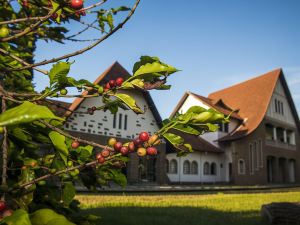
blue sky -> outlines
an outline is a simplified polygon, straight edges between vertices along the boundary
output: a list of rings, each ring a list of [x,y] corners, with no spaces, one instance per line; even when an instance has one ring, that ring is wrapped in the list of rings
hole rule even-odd
[[[205,96],[212,92],[280,67],[284,72],[298,110],[300,111],[300,0],[285,1],[279,0],[250,0],[246,1],[234,0],[192,0],[188,1],[164,0],[141,0],[141,3],[132,19],[120,31],[97,47],[87,53],[74,58],[75,62],[72,67],[71,75],[78,79],[83,78],[92,81],[116,60],[120,62],[127,70],[131,71],[133,64],[142,55],[158,56],[164,61],[182,70],[168,80],[172,87],[171,91],[155,91],[151,93],[160,113],[163,118],[167,118],[185,91],[189,90]],[[39,42],[36,54],[36,60],[38,61],[72,51],[80,48],[84,44],[78,43],[72,43],[68,45],[60,45],[52,43]],[[48,79],[40,74],[36,74],[35,79],[36,84],[41,88],[47,85]],[[82,38],[95,38],[99,34],[92,31],[82,34]],[[133,4],[133,1],[112,0],[112,4],[116,5],[125,4]],[[78,23],[67,25],[74,30],[78,30]],[[86,3],[95,1],[87,0]]]

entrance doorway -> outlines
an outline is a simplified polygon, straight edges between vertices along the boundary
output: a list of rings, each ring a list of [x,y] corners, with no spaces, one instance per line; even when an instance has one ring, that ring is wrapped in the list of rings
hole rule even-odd
[[[150,158],[148,159],[145,157],[139,159],[139,164],[138,168],[139,172],[139,182],[155,182],[156,180],[156,171],[155,167],[156,163],[156,158]]]

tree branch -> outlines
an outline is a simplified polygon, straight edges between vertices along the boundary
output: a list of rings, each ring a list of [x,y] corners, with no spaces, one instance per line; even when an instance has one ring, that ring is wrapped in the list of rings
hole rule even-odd
[[[122,28],[125,23],[131,18],[135,11],[140,1],[141,0],[136,0],[136,2],[130,12],[124,20],[120,23],[112,30],[97,41],[90,45],[80,50],[55,58],[49,60],[45,60],[38,63],[32,64],[29,66],[27,66],[20,68],[11,69],[11,71],[18,71],[31,68],[34,67],[43,65],[59,61],[60,60],[66,59],[83,53],[93,48],[108,38],[117,31]]]
[[[27,66],[31,66],[32,64],[27,63],[27,62],[11,53],[1,48],[0,47],[0,52],[14,59],[19,62],[23,65]],[[44,70],[34,67],[33,68],[33,69],[46,75],[48,74],[48,71]]]
[[[39,20],[38,22],[34,24],[29,27],[28,27],[21,32],[16,34],[15,35],[4,38],[0,38],[0,42],[8,42],[14,40],[23,36],[29,33],[39,26],[48,19],[56,12],[61,8],[59,7],[54,10],[51,10],[48,14],[48,15],[44,17],[45,18]]]
[[[2,150],[2,181],[1,186],[6,187],[7,185],[7,170],[8,152],[7,134],[7,130],[6,127],[3,127],[3,133]],[[6,103],[5,99],[2,98],[2,113],[6,111]],[[5,201],[5,195],[4,193],[1,197],[1,200]]]

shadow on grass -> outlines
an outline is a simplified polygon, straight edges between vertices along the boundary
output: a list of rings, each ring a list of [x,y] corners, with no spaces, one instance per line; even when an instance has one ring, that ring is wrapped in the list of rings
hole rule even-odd
[[[107,207],[103,208],[95,208],[82,210],[85,213],[89,213],[101,216],[101,219],[98,224],[103,225],[265,225],[267,222],[262,221],[258,211],[230,212],[225,212],[213,210],[208,208],[186,207]]]

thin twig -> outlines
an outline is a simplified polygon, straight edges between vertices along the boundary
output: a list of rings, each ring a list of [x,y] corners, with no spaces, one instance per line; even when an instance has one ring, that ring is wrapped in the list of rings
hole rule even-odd
[[[60,7],[58,7],[54,10],[51,10],[48,14],[48,15],[44,17],[45,18],[39,20],[38,22],[34,24],[29,27],[28,27],[21,32],[11,36],[4,38],[0,38],[0,42],[8,42],[14,40],[23,36],[29,33],[38,27],[60,9]]]
[[[11,53],[1,48],[0,47],[0,52],[14,59],[19,62],[23,65],[28,66],[32,65],[28,63],[22,59]],[[48,74],[48,71],[44,70],[34,67],[33,68],[33,69],[46,75]]]
[[[7,131],[6,127],[3,127],[3,133],[2,150],[2,181],[1,185],[4,187],[7,186],[7,172],[8,150],[7,135]],[[5,99],[2,98],[2,113],[6,111],[6,103]],[[1,197],[1,200],[4,201],[5,199],[5,195],[4,193]]]
[[[136,0],[136,2],[130,12],[124,20],[120,23],[112,30],[97,41],[90,45],[80,50],[55,58],[49,60],[45,60],[34,64],[32,64],[29,66],[25,66],[21,68],[10,69],[12,70],[10,71],[18,71],[30,68],[47,64],[59,61],[60,60],[66,59],[83,53],[93,48],[108,38],[117,31],[122,28],[127,21],[131,18],[135,11],[140,1],[141,0]]]

